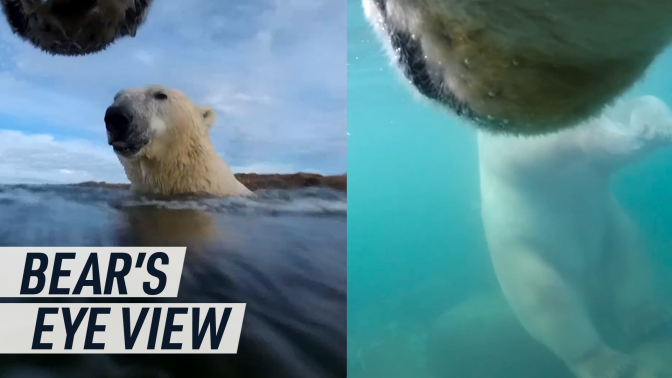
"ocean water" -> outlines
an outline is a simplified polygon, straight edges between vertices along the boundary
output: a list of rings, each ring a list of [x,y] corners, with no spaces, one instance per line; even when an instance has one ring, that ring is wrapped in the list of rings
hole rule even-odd
[[[497,289],[489,259],[481,222],[478,165],[475,133],[471,126],[415,95],[402,77],[391,65],[385,52],[364,19],[360,0],[348,0],[348,145],[350,204],[348,227],[348,378],[379,378],[414,377],[454,378],[448,375],[441,375],[431,368],[432,360],[450,357],[436,347],[431,340],[443,315],[460,304]],[[614,177],[613,188],[618,199],[639,226],[651,252],[662,290],[669,290],[672,272],[672,148],[666,148],[622,170]],[[672,52],[667,52],[658,59],[647,75],[626,96],[649,94],[660,98],[672,108]],[[505,358],[493,352],[492,360]],[[488,327],[486,321],[476,326]],[[501,378],[514,378],[502,373]]]
[[[63,185],[15,185],[0,187],[0,246],[187,246],[187,254],[178,298],[155,301],[247,303],[245,321],[237,355],[76,356],[0,356],[0,377],[7,377],[255,377],[308,378],[345,376],[346,360],[346,245],[347,196],[345,192],[319,188],[292,190],[260,190],[255,198],[221,198],[189,197],[166,199],[131,195],[127,190]]]

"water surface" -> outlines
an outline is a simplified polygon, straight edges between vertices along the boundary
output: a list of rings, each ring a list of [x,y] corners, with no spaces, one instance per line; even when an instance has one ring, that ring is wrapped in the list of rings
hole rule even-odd
[[[248,303],[238,355],[124,356],[0,356],[0,376],[21,377],[224,377],[262,377],[297,378],[344,377],[346,364],[346,240],[347,196],[345,192],[316,188],[293,190],[259,190],[255,198],[218,198],[190,197],[166,199],[130,195],[128,190],[58,185],[0,186],[0,246],[188,246],[179,298],[165,300],[180,302]]]

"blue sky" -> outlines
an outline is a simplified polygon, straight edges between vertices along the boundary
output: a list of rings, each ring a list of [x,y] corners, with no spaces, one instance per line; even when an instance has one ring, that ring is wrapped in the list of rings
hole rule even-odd
[[[346,78],[346,2],[341,0],[257,0],[235,1],[209,0],[156,0],[146,23],[134,38],[124,38],[105,51],[86,57],[54,57],[39,51],[11,34],[5,22],[0,22],[0,183],[63,183],[89,180],[126,182],[123,171],[106,141],[103,116],[115,93],[121,88],[152,84],[160,84],[181,89],[197,104],[214,106],[219,117],[210,135],[219,153],[236,172],[281,173],[305,171],[335,174],[346,172],[347,83]]]

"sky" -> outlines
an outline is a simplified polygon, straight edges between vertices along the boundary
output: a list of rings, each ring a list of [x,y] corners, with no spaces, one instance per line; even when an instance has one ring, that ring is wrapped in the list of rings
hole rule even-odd
[[[116,92],[123,88],[157,84],[181,89],[198,105],[211,105],[217,112],[218,118],[210,136],[218,152],[235,172],[288,173],[301,171],[334,174],[346,173],[347,82],[346,77],[346,2],[339,0],[257,0],[235,1],[209,0],[157,0],[135,38],[123,38],[101,53],[82,57],[55,57],[40,51],[13,35],[3,19],[0,23],[0,183],[69,183],[87,181],[128,182],[118,161],[107,142],[103,117]]]

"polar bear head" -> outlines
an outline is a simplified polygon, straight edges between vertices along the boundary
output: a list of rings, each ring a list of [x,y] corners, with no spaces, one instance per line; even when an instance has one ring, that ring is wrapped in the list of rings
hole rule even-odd
[[[210,106],[197,106],[181,91],[157,85],[123,89],[115,95],[113,104],[107,108],[105,115],[108,142],[119,157],[132,160],[144,156],[165,160],[171,156],[188,154],[192,151],[210,146],[209,131],[216,119],[216,113]]]

